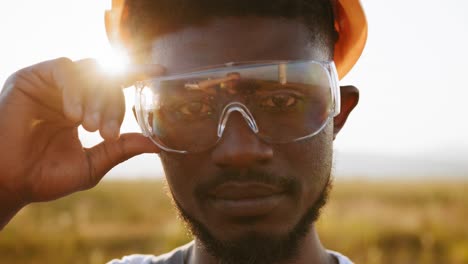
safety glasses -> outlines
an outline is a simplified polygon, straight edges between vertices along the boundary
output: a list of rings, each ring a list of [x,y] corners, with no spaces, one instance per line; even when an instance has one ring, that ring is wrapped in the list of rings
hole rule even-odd
[[[207,150],[215,146],[221,139],[230,117],[234,114],[240,114],[251,130],[263,141],[273,144],[289,143],[309,138],[321,132],[331,118],[340,113],[340,94],[336,69],[333,62],[310,61],[281,61],[277,62],[238,64],[230,63],[222,67],[178,75],[156,78],[136,83],[136,116],[144,135],[150,138],[157,146],[166,151],[180,153],[193,153]]]

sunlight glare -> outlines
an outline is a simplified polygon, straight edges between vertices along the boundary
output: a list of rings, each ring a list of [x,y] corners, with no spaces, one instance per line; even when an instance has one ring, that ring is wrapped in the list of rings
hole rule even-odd
[[[97,58],[99,64],[105,72],[114,75],[121,74],[125,72],[128,68],[130,60],[127,54],[124,49],[120,48],[109,48],[102,54]]]

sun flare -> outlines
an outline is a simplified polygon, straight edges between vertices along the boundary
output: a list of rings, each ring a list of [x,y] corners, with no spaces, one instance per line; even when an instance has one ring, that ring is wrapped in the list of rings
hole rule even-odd
[[[97,59],[99,64],[106,73],[114,75],[121,74],[125,72],[128,69],[130,60],[127,54],[124,49],[114,48],[109,48],[104,51]]]

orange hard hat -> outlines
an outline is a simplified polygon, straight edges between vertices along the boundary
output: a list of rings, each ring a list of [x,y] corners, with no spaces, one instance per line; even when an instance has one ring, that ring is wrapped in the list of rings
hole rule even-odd
[[[339,34],[339,38],[335,46],[334,60],[336,66],[340,80],[348,73],[355,64],[361,55],[366,43],[368,29],[367,22],[360,0],[331,0],[336,1],[335,10],[335,27]],[[120,32],[120,24],[125,3],[126,0],[112,0],[112,9],[105,12],[105,18],[107,35],[109,40],[112,45],[116,45],[123,44],[125,39]]]

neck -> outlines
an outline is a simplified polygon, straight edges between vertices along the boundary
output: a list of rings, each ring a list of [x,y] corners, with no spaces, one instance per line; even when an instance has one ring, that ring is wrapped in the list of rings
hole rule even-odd
[[[333,257],[327,253],[325,249],[322,245],[319,238],[314,225],[312,225],[308,233],[301,242],[298,247],[297,253],[293,259],[287,260],[284,262],[274,263],[277,264],[333,264],[337,263]],[[202,244],[198,239],[195,239],[195,242],[192,253],[187,263],[192,264],[219,264],[220,262],[217,258],[210,255]]]

